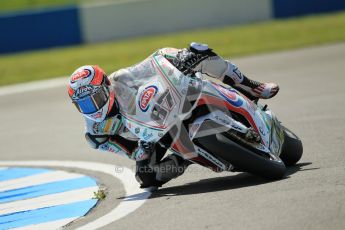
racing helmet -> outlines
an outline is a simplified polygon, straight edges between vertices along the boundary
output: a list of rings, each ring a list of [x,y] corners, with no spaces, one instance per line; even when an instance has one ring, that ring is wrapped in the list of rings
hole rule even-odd
[[[81,67],[74,71],[69,80],[68,87],[68,93],[73,103],[82,114],[86,117],[96,122],[100,122],[104,120],[110,112],[114,106],[118,105],[114,103],[115,99],[115,93],[110,86],[111,84],[106,74],[101,68],[97,66],[86,65]]]

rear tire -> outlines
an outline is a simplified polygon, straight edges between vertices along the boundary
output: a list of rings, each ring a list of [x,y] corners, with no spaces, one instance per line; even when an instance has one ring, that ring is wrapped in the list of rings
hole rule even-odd
[[[294,165],[301,159],[303,151],[303,146],[301,141],[300,138],[287,128],[283,126],[284,130],[284,142],[281,154],[280,155],[281,160],[283,161],[286,166],[292,166]]]

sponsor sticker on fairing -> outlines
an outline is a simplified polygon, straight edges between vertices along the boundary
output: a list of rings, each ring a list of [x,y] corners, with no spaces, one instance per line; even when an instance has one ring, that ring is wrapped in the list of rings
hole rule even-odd
[[[150,103],[151,99],[155,96],[158,91],[158,88],[155,86],[151,85],[151,86],[146,87],[142,92],[139,97],[139,102],[138,102],[140,110],[144,112],[145,112],[149,109],[150,105]]]
[[[148,131],[149,130],[145,129],[142,135],[144,140],[146,141],[153,137],[153,133]]]
[[[139,134],[140,132],[140,128],[138,127],[136,128],[135,129],[135,134]]]
[[[200,148],[201,147],[196,147],[197,153],[214,164],[215,165],[224,171],[226,168],[226,167],[223,163],[213,156],[206,151]]]
[[[213,84],[213,85],[228,102],[232,105],[236,107],[239,107],[243,105],[243,102],[241,98],[237,95],[236,91],[231,90],[216,84]]]

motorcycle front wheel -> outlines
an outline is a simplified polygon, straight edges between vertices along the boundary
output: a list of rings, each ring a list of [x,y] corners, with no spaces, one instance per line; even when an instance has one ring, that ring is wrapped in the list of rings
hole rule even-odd
[[[284,130],[284,142],[282,150],[280,157],[286,166],[292,166],[296,164],[301,158],[303,153],[303,147],[301,139],[289,129],[283,126]]]
[[[266,153],[261,153],[258,151],[255,152],[231,139],[225,135],[221,133],[197,138],[197,143],[206,150],[213,154],[213,155],[222,159],[228,162],[241,171],[247,172],[267,179],[274,180],[280,179],[284,177],[286,169],[284,162],[280,158],[273,155],[269,155]]]

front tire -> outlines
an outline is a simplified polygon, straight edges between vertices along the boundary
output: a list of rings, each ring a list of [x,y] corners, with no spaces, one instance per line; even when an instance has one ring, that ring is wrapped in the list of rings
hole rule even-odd
[[[242,171],[250,173],[267,179],[274,180],[280,179],[284,177],[286,169],[285,165],[278,157],[268,158],[267,155],[261,154],[256,153],[244,147],[232,140],[222,134],[217,134],[208,136],[197,138],[197,144],[204,148],[216,156],[221,158],[229,162],[236,168]]]
[[[294,165],[301,159],[303,151],[303,147],[302,142],[299,137],[287,128],[283,126],[284,130],[284,142],[282,151],[280,155],[281,160],[283,161],[286,166],[292,166]]]

